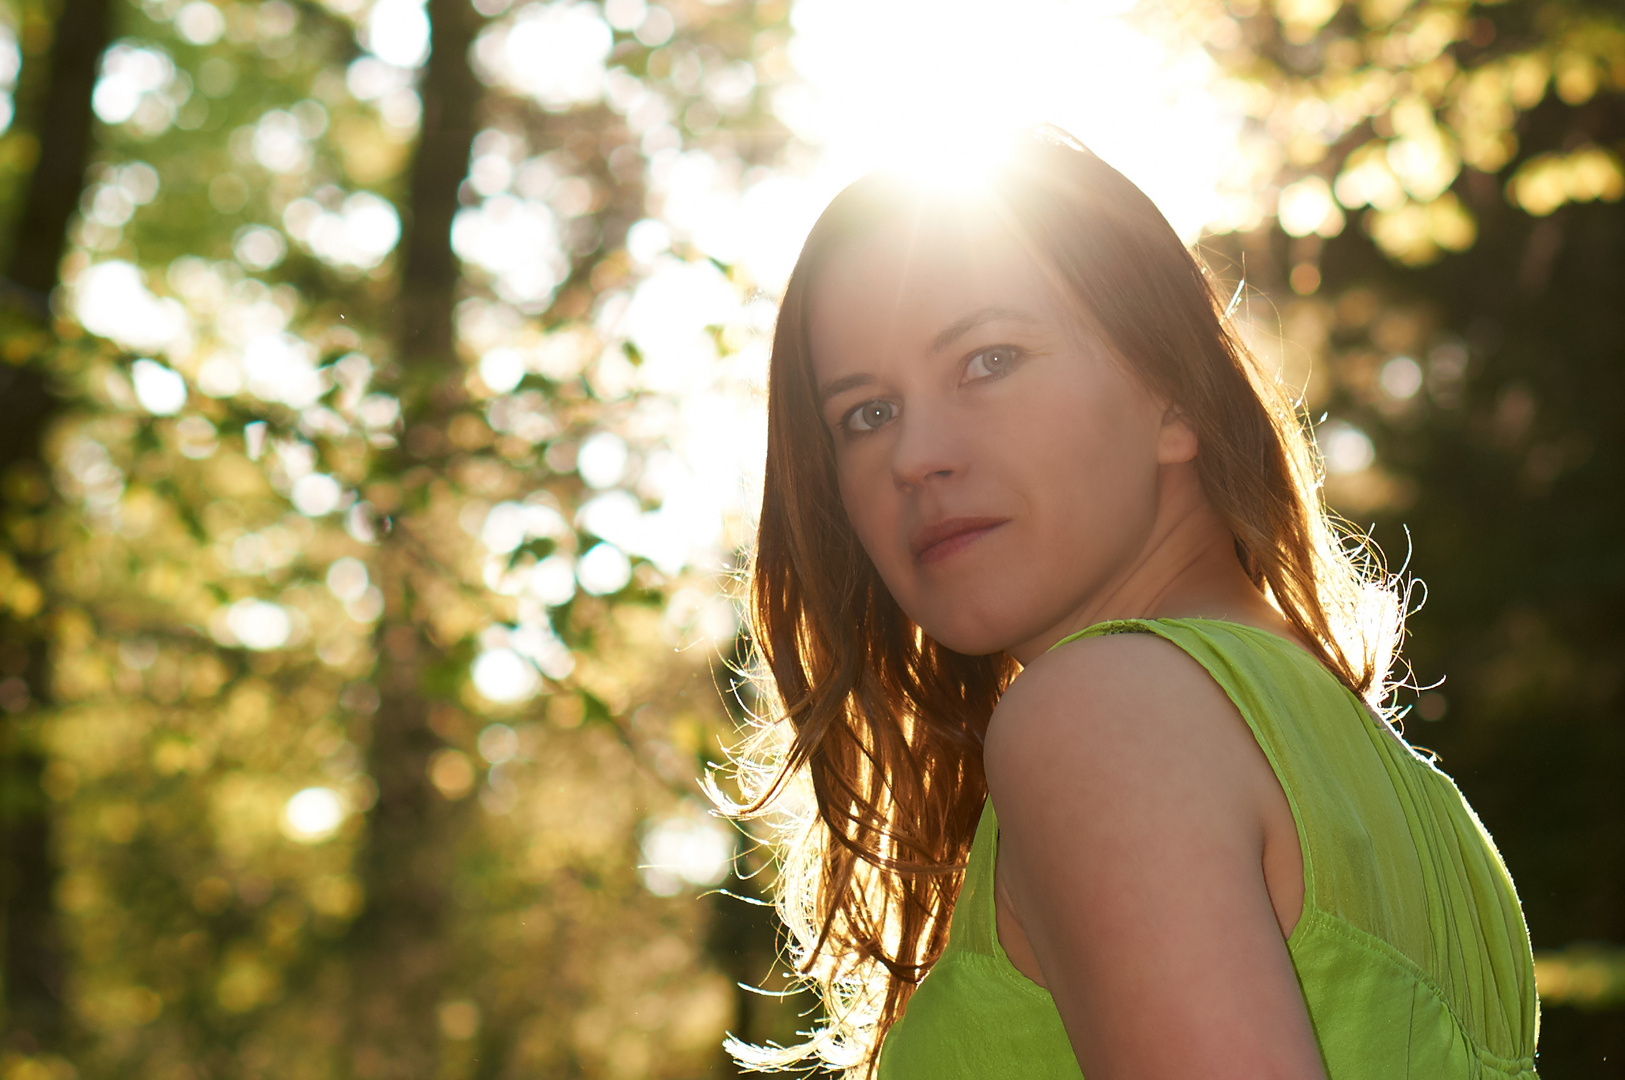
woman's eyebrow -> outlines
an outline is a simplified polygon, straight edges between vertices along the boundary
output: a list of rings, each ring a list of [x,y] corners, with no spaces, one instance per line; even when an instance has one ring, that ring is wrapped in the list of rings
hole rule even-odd
[[[876,382],[875,376],[861,372],[844,376],[834,380],[819,391],[819,399],[821,404],[825,404],[833,397],[843,392]]]
[[[987,306],[973,311],[946,327],[933,339],[931,347],[933,351],[940,351],[971,330],[982,323],[1004,319],[1036,324],[1040,319],[1035,314],[1021,309],[999,306]]]

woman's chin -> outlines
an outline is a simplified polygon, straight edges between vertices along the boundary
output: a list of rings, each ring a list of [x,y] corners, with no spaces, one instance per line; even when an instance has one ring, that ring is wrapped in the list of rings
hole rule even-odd
[[[974,656],[990,655],[1008,651],[1045,634],[1052,625],[1066,617],[1069,609],[1054,603],[1060,591],[1042,584],[1044,579],[1026,575],[990,573],[957,589],[916,590],[899,605],[932,639],[954,652]]]
[[[957,653],[972,656],[992,655],[1003,652],[1019,640],[1018,636],[1007,631],[984,625],[966,625],[956,622],[936,629],[922,624],[928,635],[938,643]]]

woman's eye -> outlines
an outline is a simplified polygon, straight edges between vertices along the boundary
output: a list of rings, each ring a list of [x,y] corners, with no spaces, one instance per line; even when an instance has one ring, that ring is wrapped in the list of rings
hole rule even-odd
[[[1010,370],[1019,358],[1019,350],[1014,347],[1000,346],[981,350],[971,356],[966,364],[965,379],[972,380],[1004,374]]]
[[[842,426],[850,431],[872,431],[893,419],[897,414],[897,406],[890,402],[878,399],[861,403],[848,412],[844,418]]]

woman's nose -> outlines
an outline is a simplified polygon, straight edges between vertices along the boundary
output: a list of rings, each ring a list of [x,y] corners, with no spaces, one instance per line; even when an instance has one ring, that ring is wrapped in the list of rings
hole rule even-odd
[[[893,447],[892,466],[895,484],[903,488],[918,487],[949,478],[963,471],[965,466],[963,441],[955,423],[944,410],[917,405],[901,416],[899,435]]]

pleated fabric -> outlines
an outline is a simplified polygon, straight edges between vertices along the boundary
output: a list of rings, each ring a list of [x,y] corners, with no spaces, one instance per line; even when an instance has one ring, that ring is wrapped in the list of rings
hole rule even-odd
[[[1287,943],[1330,1080],[1537,1079],[1534,1061],[1539,1019],[1529,938],[1514,886],[1493,841],[1451,779],[1373,714],[1305,650],[1273,634],[1239,624],[1207,619],[1156,619],[1101,623],[1061,642],[1115,633],[1153,633],[1185,651],[1206,669],[1234,703],[1266,754],[1292,809],[1304,857],[1304,911]],[[997,939],[994,902],[997,817],[990,801],[979,822],[945,952],[922,983],[882,1047],[880,1080],[1014,1079],[1079,1080],[1081,1072],[1050,994],[1012,967]]]

